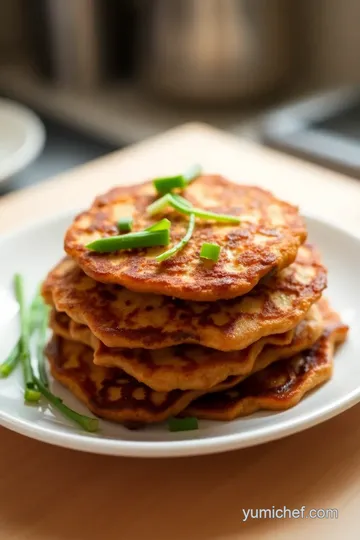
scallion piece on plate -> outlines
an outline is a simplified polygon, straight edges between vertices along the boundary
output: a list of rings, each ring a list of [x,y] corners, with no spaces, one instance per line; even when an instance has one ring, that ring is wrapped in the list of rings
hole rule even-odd
[[[198,428],[198,421],[196,417],[187,417],[183,418],[169,418],[168,421],[168,425],[169,431],[174,432],[197,430]]]
[[[35,334],[35,346],[38,371],[41,382],[46,386],[48,386],[48,380],[46,371],[44,350],[46,343],[49,310],[49,306],[46,306],[40,292],[40,286],[38,288],[30,306],[29,317],[29,324],[30,334]]]
[[[18,364],[18,363],[20,359],[20,350],[19,343],[17,343],[8,356],[0,365],[0,377],[3,378],[8,377],[12,372]]]
[[[94,432],[98,430],[98,419],[81,414],[68,407],[63,403],[62,399],[52,393],[40,380],[35,378],[35,382],[37,387],[39,391],[47,400],[50,403],[61,413],[68,418],[79,425],[85,430],[89,432]]]
[[[35,387],[34,376],[30,359],[30,347],[29,343],[30,337],[30,325],[29,316],[30,310],[26,309],[24,292],[23,277],[19,274],[15,274],[14,280],[16,297],[19,304],[20,312],[20,322],[21,332],[19,344],[20,352],[20,359],[22,363],[25,388],[24,396],[26,401],[37,402],[40,398],[40,394]]]
[[[170,240],[169,229],[161,229],[163,230],[149,231],[143,231],[117,236],[113,236],[99,239],[87,245],[86,247],[91,250],[102,253],[117,251],[117,250],[141,248],[157,246],[164,246],[168,245]]]
[[[161,262],[168,259],[173,256],[181,250],[189,241],[193,233],[195,224],[195,216],[191,213],[187,231],[184,237],[176,244],[173,247],[159,255],[155,259],[156,261]]]
[[[126,233],[130,232],[132,229],[133,225],[133,221],[132,217],[123,217],[119,219],[117,225],[119,232]]]
[[[153,231],[170,229],[171,225],[171,221],[166,218],[165,218],[161,220],[152,225],[145,229],[145,231]]]
[[[38,329],[36,337],[36,349],[38,364],[38,371],[41,383],[42,382],[47,388],[49,384],[46,370],[45,359],[45,355],[44,351],[46,343],[46,338],[48,323],[48,316],[49,310],[48,306],[44,305],[43,313],[41,322]]]
[[[39,362],[39,371],[40,369],[40,356],[44,360],[43,350],[46,339],[46,332],[49,308],[45,305],[40,293],[40,289],[38,288],[27,313],[27,323],[29,335],[36,334],[37,336],[37,345],[36,345]],[[6,359],[0,366],[0,377],[4,378],[10,375],[17,366],[21,359],[20,346],[20,339]]]
[[[200,257],[206,259],[208,259],[215,262],[218,261],[220,253],[221,248],[218,244],[210,243],[203,243],[201,247],[200,253]]]

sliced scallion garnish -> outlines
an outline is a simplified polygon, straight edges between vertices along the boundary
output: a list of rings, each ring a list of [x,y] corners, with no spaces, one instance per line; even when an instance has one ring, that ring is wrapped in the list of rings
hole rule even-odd
[[[192,203],[183,197],[177,194],[172,194],[173,199],[177,200],[179,203],[190,208],[192,207]]]
[[[186,417],[184,418],[169,418],[168,421],[168,425],[169,431],[174,432],[184,431],[197,430],[198,428],[198,421],[196,417]]]
[[[202,170],[200,165],[196,164],[187,170],[184,174],[167,177],[163,177],[157,178],[153,180],[153,184],[158,193],[163,194],[170,193],[174,189],[184,189],[189,183],[200,175]]]
[[[236,224],[240,223],[240,218],[233,216],[223,214],[219,214],[205,210],[197,208],[191,207],[186,206],[177,200],[170,194],[170,200],[169,204],[181,213],[188,214],[193,213],[196,217],[204,219],[211,219],[220,222],[236,223]]]
[[[211,260],[215,262],[218,261],[220,253],[221,248],[218,244],[210,243],[203,243],[201,247],[200,253],[200,257],[202,258]]]
[[[161,262],[168,259],[173,256],[185,246],[189,241],[193,233],[195,224],[195,218],[194,214],[191,214],[187,231],[184,237],[175,245],[170,249],[159,255],[155,259],[156,261]]]
[[[153,184],[158,193],[163,194],[168,193],[177,188],[182,189],[186,186],[186,182],[183,175],[177,175],[177,176],[157,178],[153,180]]]
[[[171,221],[166,218],[165,218],[161,220],[152,225],[145,229],[145,231],[153,231],[170,229],[171,225]]]
[[[65,416],[82,427],[85,430],[89,432],[94,432],[98,430],[98,419],[84,415],[78,413],[64,404],[62,399],[52,393],[39,379],[35,378],[35,382],[37,387],[39,391],[47,400],[50,403]]]
[[[0,376],[7,377],[16,366],[20,359],[23,367],[25,387],[24,397],[27,402],[38,402],[42,395],[65,416],[77,423],[84,429],[88,431],[93,432],[98,429],[98,419],[80,414],[66,406],[61,399],[52,393],[47,387],[48,382],[46,375],[41,374],[41,364],[42,360],[39,357],[39,366],[40,378],[35,377],[30,361],[30,353],[29,346],[30,334],[37,330],[37,324],[41,324],[37,346],[39,353],[43,353],[43,346],[45,342],[45,333],[48,314],[48,308],[44,303],[38,290],[29,310],[25,304],[24,283],[21,274],[15,274],[14,279],[16,298],[19,304],[21,333],[20,338],[8,357],[0,366]]]
[[[40,392],[38,392],[35,386],[34,377],[30,359],[30,346],[29,342],[30,338],[30,329],[29,318],[30,311],[26,310],[23,277],[19,274],[15,274],[14,279],[15,290],[16,298],[18,302],[20,311],[20,326],[21,332],[19,344],[20,359],[22,364],[24,381],[25,386],[24,397],[26,401],[37,402],[40,398]]]
[[[86,246],[88,249],[102,253],[111,252],[119,250],[141,248],[157,246],[164,246],[168,245],[170,240],[169,229],[161,229],[163,230],[149,231],[141,231],[120,236],[113,236],[99,239],[92,242]]]
[[[151,216],[155,215],[166,209],[169,206],[170,202],[170,194],[167,194],[162,197],[156,200],[151,204],[147,207],[147,213]]]
[[[218,222],[240,224],[240,218],[229,215],[216,213],[186,205],[180,200],[178,196],[173,196],[172,194],[168,193],[147,207],[147,214],[154,215],[164,210],[167,206],[171,206],[179,212],[187,215],[194,214],[196,217],[204,219],[214,220]]]
[[[39,361],[39,371],[40,369],[40,362],[43,361],[43,350],[46,338],[46,331],[48,315],[48,307],[45,305],[40,293],[40,288],[38,288],[29,308],[27,311],[27,331],[30,335],[37,334],[37,350]],[[20,340],[19,340],[12,350],[7,358],[0,365],[0,377],[4,378],[10,375],[17,366],[21,359]],[[22,279],[20,276],[16,280]],[[23,300],[23,292],[22,294],[22,302]],[[19,288],[19,283],[17,287]]]
[[[15,368],[17,366],[20,359],[20,350],[19,343],[17,343],[10,353],[6,360],[1,363],[0,366],[0,377],[4,378],[10,375]]]
[[[49,308],[44,303],[43,310],[42,319],[37,332],[36,339],[36,347],[38,363],[38,371],[40,380],[47,388],[49,384],[46,370],[44,349],[46,344]]]
[[[132,229],[133,224],[133,220],[132,217],[123,217],[119,219],[117,225],[119,232],[127,233],[131,231]]]

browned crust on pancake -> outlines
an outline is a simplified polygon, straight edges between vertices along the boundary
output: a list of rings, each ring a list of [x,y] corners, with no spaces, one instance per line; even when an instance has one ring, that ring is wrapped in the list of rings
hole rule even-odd
[[[326,272],[315,249],[309,245],[300,247],[294,264],[261,283],[246,296],[234,299],[215,302],[193,302],[176,299],[165,296],[139,294],[127,290],[120,286],[98,283],[84,274],[74,261],[66,258],[50,272],[41,288],[46,303],[53,305],[58,311],[64,312],[77,323],[87,325],[93,334],[108,347],[119,347],[157,349],[184,343],[193,343],[223,351],[240,350],[268,335],[287,332],[299,323],[313,303],[317,301],[326,286]]]
[[[134,219],[134,230],[142,230],[161,217],[149,218],[146,213],[147,206],[155,200],[156,196],[151,182],[127,187],[117,187],[105,194],[96,198],[90,209],[77,217],[65,235],[65,250],[81,267],[90,276],[99,282],[120,284],[133,291],[161,294],[199,301],[212,301],[240,296],[250,291],[262,277],[275,268],[280,270],[293,262],[299,247],[306,239],[306,228],[297,208],[276,198],[270,193],[258,187],[235,184],[218,175],[209,175],[200,177],[186,189],[184,195],[194,206],[217,212],[240,216],[242,220],[241,225],[220,224],[213,221],[197,220],[195,231],[189,244],[175,256],[160,264],[155,261],[154,257],[168,248],[158,248],[124,251],[108,254],[99,254],[89,250],[84,246],[95,239],[118,234],[116,223],[119,217],[132,215]],[[172,220],[171,245],[177,243],[186,233],[188,218],[169,209],[164,214]],[[217,264],[205,263],[198,258],[202,242],[214,242],[223,247]]]
[[[266,368],[248,377],[238,385],[220,393],[204,395],[193,402],[182,414],[210,420],[232,420],[238,417],[248,415],[260,409],[273,410],[285,410],[297,404],[303,397],[308,392],[331,378],[333,367],[333,358],[335,346],[346,339],[348,327],[342,324],[337,314],[329,311],[326,330],[314,346],[290,358],[273,363]]]
[[[184,345],[158,350],[108,348],[95,338],[87,327],[73,322],[63,313],[52,312],[50,326],[55,333],[67,339],[71,339],[90,345],[95,349],[94,358],[94,364],[102,366],[119,368],[156,391],[170,391],[174,389],[189,390],[207,390],[230,378],[234,385],[255,369],[261,369],[279,358],[287,357],[304,348],[311,346],[321,335],[323,328],[322,315],[316,305],[310,309],[305,320],[301,322],[295,330],[283,334],[273,335],[262,339],[242,351],[223,352],[198,346]]]
[[[324,330],[325,320],[327,316],[327,324],[329,324],[329,308],[326,300],[320,299],[316,306],[321,315],[321,325],[316,315],[314,318],[311,312],[315,306],[309,311],[306,318],[298,324],[294,331],[292,339],[289,343],[279,347],[270,344],[266,346],[256,359],[250,374],[230,377],[216,386],[216,391],[218,392],[232,388],[242,382],[248,377],[266,368],[275,362],[289,358],[313,346],[321,336]]]
[[[145,385],[140,383],[118,368],[102,368],[93,364],[93,353],[92,349],[80,343],[69,341],[54,335],[47,347],[46,354],[49,361],[52,376],[66,387],[96,415],[102,418],[122,423],[131,422],[147,423],[160,422],[178,414],[196,397],[200,395],[199,392],[184,392],[177,390],[166,393],[155,392]],[[93,380],[95,372],[95,378],[100,378],[101,384],[98,388]],[[117,399],[111,399],[118,391],[122,396]]]
[[[347,327],[341,324],[335,313],[330,313],[327,330],[315,345],[303,353],[285,361],[281,361],[250,377],[235,387],[236,395],[228,392],[221,392],[217,395],[199,397],[203,392],[175,390],[171,392],[156,392],[117,368],[104,368],[93,365],[93,350],[85,345],[54,335],[46,350],[53,377],[66,386],[98,416],[118,422],[139,422],[147,423],[158,422],[177,414],[196,415],[200,418],[219,419],[229,419],[244,414],[249,414],[259,408],[284,409],[296,404],[305,393],[331,376],[332,357],[334,344],[345,339],[347,332]],[[234,383],[230,378],[224,384],[230,389]],[[186,408],[195,398],[199,399]]]

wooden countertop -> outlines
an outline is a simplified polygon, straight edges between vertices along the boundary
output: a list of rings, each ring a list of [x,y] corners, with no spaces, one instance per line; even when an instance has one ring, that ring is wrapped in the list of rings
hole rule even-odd
[[[220,455],[191,458],[153,460],[121,458],[91,455],[49,446],[0,428],[0,540],[93,540],[118,538],[122,540],[225,540],[267,538],[271,539],[336,538],[357,539],[359,535],[360,481],[360,404],[330,421],[296,435],[268,444]],[[202,163],[208,172],[220,172],[245,183],[257,183],[300,205],[307,212],[336,220],[348,229],[360,224],[360,186],[357,181],[270,150],[243,142],[203,125],[190,124],[60,176],[56,179],[0,199],[0,232],[5,233],[32,220],[51,215],[67,208],[85,206],[95,194],[107,189],[110,185],[144,180],[144,178],[178,171],[195,161]],[[243,508],[300,508],[304,505],[309,508],[338,508],[339,519],[253,519],[243,522]]]

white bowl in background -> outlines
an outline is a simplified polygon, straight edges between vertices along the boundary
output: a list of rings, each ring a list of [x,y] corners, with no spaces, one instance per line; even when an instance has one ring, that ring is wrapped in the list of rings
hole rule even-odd
[[[39,118],[28,108],[13,101],[6,99],[0,99],[0,185],[8,181],[17,173],[35,160],[43,148],[45,141],[45,130],[43,125]]]

